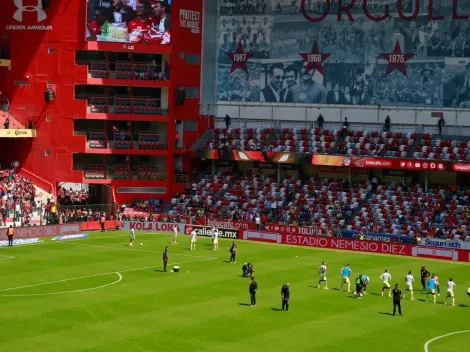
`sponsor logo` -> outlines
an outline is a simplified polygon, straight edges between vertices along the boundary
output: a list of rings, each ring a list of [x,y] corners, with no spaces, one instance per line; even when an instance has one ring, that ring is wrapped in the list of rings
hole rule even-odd
[[[189,234],[194,230],[195,230],[198,236],[211,237],[212,237],[212,231],[211,227],[205,226],[186,226],[185,234]],[[228,229],[218,228],[220,238],[225,238],[238,239],[239,235],[239,230],[235,229]]]
[[[80,232],[80,226],[77,224],[71,224],[69,225],[61,225],[60,232],[61,235],[68,234],[76,234]]]
[[[447,248],[458,249],[462,248],[461,243],[458,241],[451,241],[432,239],[426,238],[423,244],[426,246],[437,247]]]
[[[13,1],[17,9],[13,16],[14,19],[19,22],[23,22],[23,13],[26,12],[36,12],[37,14],[37,22],[41,22],[46,19],[47,19],[47,15],[45,11],[43,10],[42,5],[42,0],[37,0],[37,5],[35,6],[30,5],[24,6],[23,4],[23,0],[15,0]]]
[[[13,241],[13,245],[23,245],[41,242],[44,242],[38,238],[30,238],[28,239],[14,239]],[[3,247],[8,246],[8,241],[6,240],[2,240],[4,241],[0,241],[0,247]]]
[[[367,166],[374,167],[372,166],[381,167],[391,167],[392,165],[392,161],[384,160],[365,159],[364,163],[366,167]]]
[[[212,219],[208,219],[206,224],[207,226],[216,227],[228,228],[239,229],[244,230],[255,229],[256,227],[254,223],[247,222],[243,222],[227,220]]]
[[[76,239],[80,238],[84,238],[88,236],[88,234],[76,234],[74,235],[67,235],[59,236],[52,238],[53,241],[62,240]]]
[[[123,221],[123,227],[125,230],[129,230],[133,229],[137,231],[152,232],[173,232],[175,224],[178,228],[178,232],[184,231],[185,225],[181,223],[176,223],[154,222],[145,222]]]
[[[453,167],[454,171],[469,172],[470,170],[470,164],[454,164]]]

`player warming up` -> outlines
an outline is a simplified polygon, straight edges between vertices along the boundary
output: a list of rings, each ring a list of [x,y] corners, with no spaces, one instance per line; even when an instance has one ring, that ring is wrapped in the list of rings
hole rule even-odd
[[[344,284],[346,283],[348,292],[351,292],[350,287],[350,280],[351,270],[349,264],[347,264],[341,271],[342,282],[341,284],[340,291],[342,291],[343,285]]]
[[[451,277],[447,283],[447,294],[446,299],[444,304],[447,305],[447,299],[450,298],[452,299],[452,306],[455,306],[455,302],[454,287],[456,287],[457,286]]]
[[[433,297],[433,302],[436,303],[436,296],[435,292],[436,284],[434,278],[434,276],[431,276],[431,280],[430,278],[427,282],[427,293],[426,302],[428,302],[429,296],[430,295],[434,296]]]
[[[370,281],[370,279],[367,274],[362,274],[363,291],[363,294],[366,295],[367,295],[367,287]]]
[[[134,243],[136,238],[135,234],[135,230],[133,229],[131,229],[130,232],[130,239],[129,246],[132,247]]]
[[[218,250],[218,243],[219,233],[218,229],[215,228],[214,232],[213,230],[213,250],[216,251]]]
[[[382,291],[381,295],[384,296],[384,290],[387,289],[388,291],[388,297],[391,297],[391,285],[390,287],[391,276],[387,269],[386,268],[384,272],[380,277],[380,278],[383,283]]]
[[[359,299],[361,299],[362,293],[362,285],[363,283],[362,274],[359,274],[355,281],[356,289],[354,293],[352,294],[354,295]]]
[[[327,271],[326,262],[323,261],[321,265],[318,269],[318,272],[320,276],[318,283],[318,288],[322,287],[321,286],[321,283],[324,282],[324,289],[328,289],[327,284]]]
[[[414,278],[411,271],[409,271],[405,278],[406,288],[405,286],[405,291],[403,294],[403,299],[405,299],[406,293],[406,291],[409,291],[411,296],[411,300],[414,300],[414,296],[413,289]]]
[[[437,294],[437,296],[440,296],[440,292],[439,279],[437,275],[433,274],[436,286]]]
[[[174,231],[172,242],[172,244],[177,244],[178,228],[179,227],[175,224],[173,228],[173,233]]]
[[[190,234],[190,240],[191,246],[190,250],[195,250],[196,248],[196,242],[197,234],[195,230],[193,230]]]

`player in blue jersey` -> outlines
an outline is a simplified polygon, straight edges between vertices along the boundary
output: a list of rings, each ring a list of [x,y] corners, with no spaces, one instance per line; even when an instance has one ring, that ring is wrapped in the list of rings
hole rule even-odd
[[[432,295],[433,297],[433,302],[436,303],[436,294],[435,289],[436,291],[436,286],[435,275],[433,275],[432,274],[431,279],[428,280],[427,285],[427,295],[426,302],[428,302],[429,295]]]
[[[352,292],[350,290],[350,280],[351,270],[349,264],[347,264],[341,271],[342,282],[341,284],[340,291],[342,291],[343,284],[345,284],[346,283],[348,288],[348,292]]]

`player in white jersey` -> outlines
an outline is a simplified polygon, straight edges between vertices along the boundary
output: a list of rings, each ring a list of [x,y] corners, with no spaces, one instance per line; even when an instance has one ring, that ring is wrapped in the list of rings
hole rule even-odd
[[[411,300],[414,300],[414,296],[413,289],[414,278],[411,273],[411,271],[409,271],[405,278],[405,284],[406,282],[405,291],[403,294],[403,299],[405,299],[406,291],[409,291],[411,296]]]
[[[135,241],[135,230],[132,228],[130,231],[130,239],[129,246],[133,246],[133,244]]]
[[[191,249],[189,250],[195,250],[196,248],[196,242],[197,234],[195,230],[193,230],[190,234]]]
[[[390,283],[391,279],[391,275],[389,274],[387,269],[386,268],[384,272],[380,277],[381,281],[382,279],[383,284],[382,291],[381,295],[383,296],[384,294],[384,290],[387,289],[388,289],[388,296],[391,297],[391,288]]]
[[[213,249],[214,251],[218,250],[218,244],[219,230],[215,228],[214,229],[212,234],[213,236]]]
[[[450,298],[452,299],[452,306],[455,306],[454,289],[457,285],[455,283],[451,277],[447,283],[447,294],[446,299],[444,304],[446,305],[447,303],[447,299]]]
[[[172,241],[172,244],[177,244],[178,229],[178,225],[175,224],[173,228],[174,233]]]
[[[318,288],[320,288],[321,282],[324,282],[324,288],[327,289],[328,289],[327,284],[327,271],[326,262],[323,261],[321,265],[318,269],[318,272],[320,276],[318,283]]]

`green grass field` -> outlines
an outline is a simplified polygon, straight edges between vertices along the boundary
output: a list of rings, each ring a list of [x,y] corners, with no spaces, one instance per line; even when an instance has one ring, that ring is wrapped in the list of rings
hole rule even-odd
[[[423,351],[426,341],[445,334],[469,329],[470,298],[465,294],[470,283],[469,266],[440,261],[323,250],[238,241],[237,264],[229,264],[229,240],[221,240],[219,252],[211,251],[210,238],[198,238],[197,251],[189,251],[189,238],[180,236],[178,245],[170,245],[170,235],[137,234],[137,244],[142,242],[143,246],[127,247],[127,234],[123,232],[108,232],[103,235],[92,232],[87,239],[56,242],[46,239],[44,243],[0,249],[0,328],[0,351],[45,351],[49,352],[98,351],[172,351],[317,351],[340,352],[396,350],[401,351]],[[411,269],[418,282],[420,264],[425,264],[440,277],[442,287],[451,275],[457,284],[455,307],[423,302],[425,296],[416,291],[416,301],[405,300],[402,305],[404,316],[390,316],[392,305],[390,298],[380,296],[379,276],[386,267],[392,275],[392,282],[402,284],[407,271]],[[341,281],[338,271],[347,263],[351,264],[353,274],[366,273],[371,277],[367,296],[354,300],[348,293],[337,291]],[[428,344],[429,352],[468,351],[470,343],[470,332],[445,337]],[[240,277],[242,263],[248,261],[254,263],[259,286],[257,307],[249,307],[248,279]],[[288,313],[280,311],[280,288],[287,279],[291,284],[291,307]],[[182,270],[178,273],[161,272],[161,251],[167,243],[170,249],[170,266],[178,264]],[[317,269],[323,259],[328,263],[329,290],[317,289]],[[438,303],[445,299],[444,286]],[[414,288],[421,288],[417,281]]]

